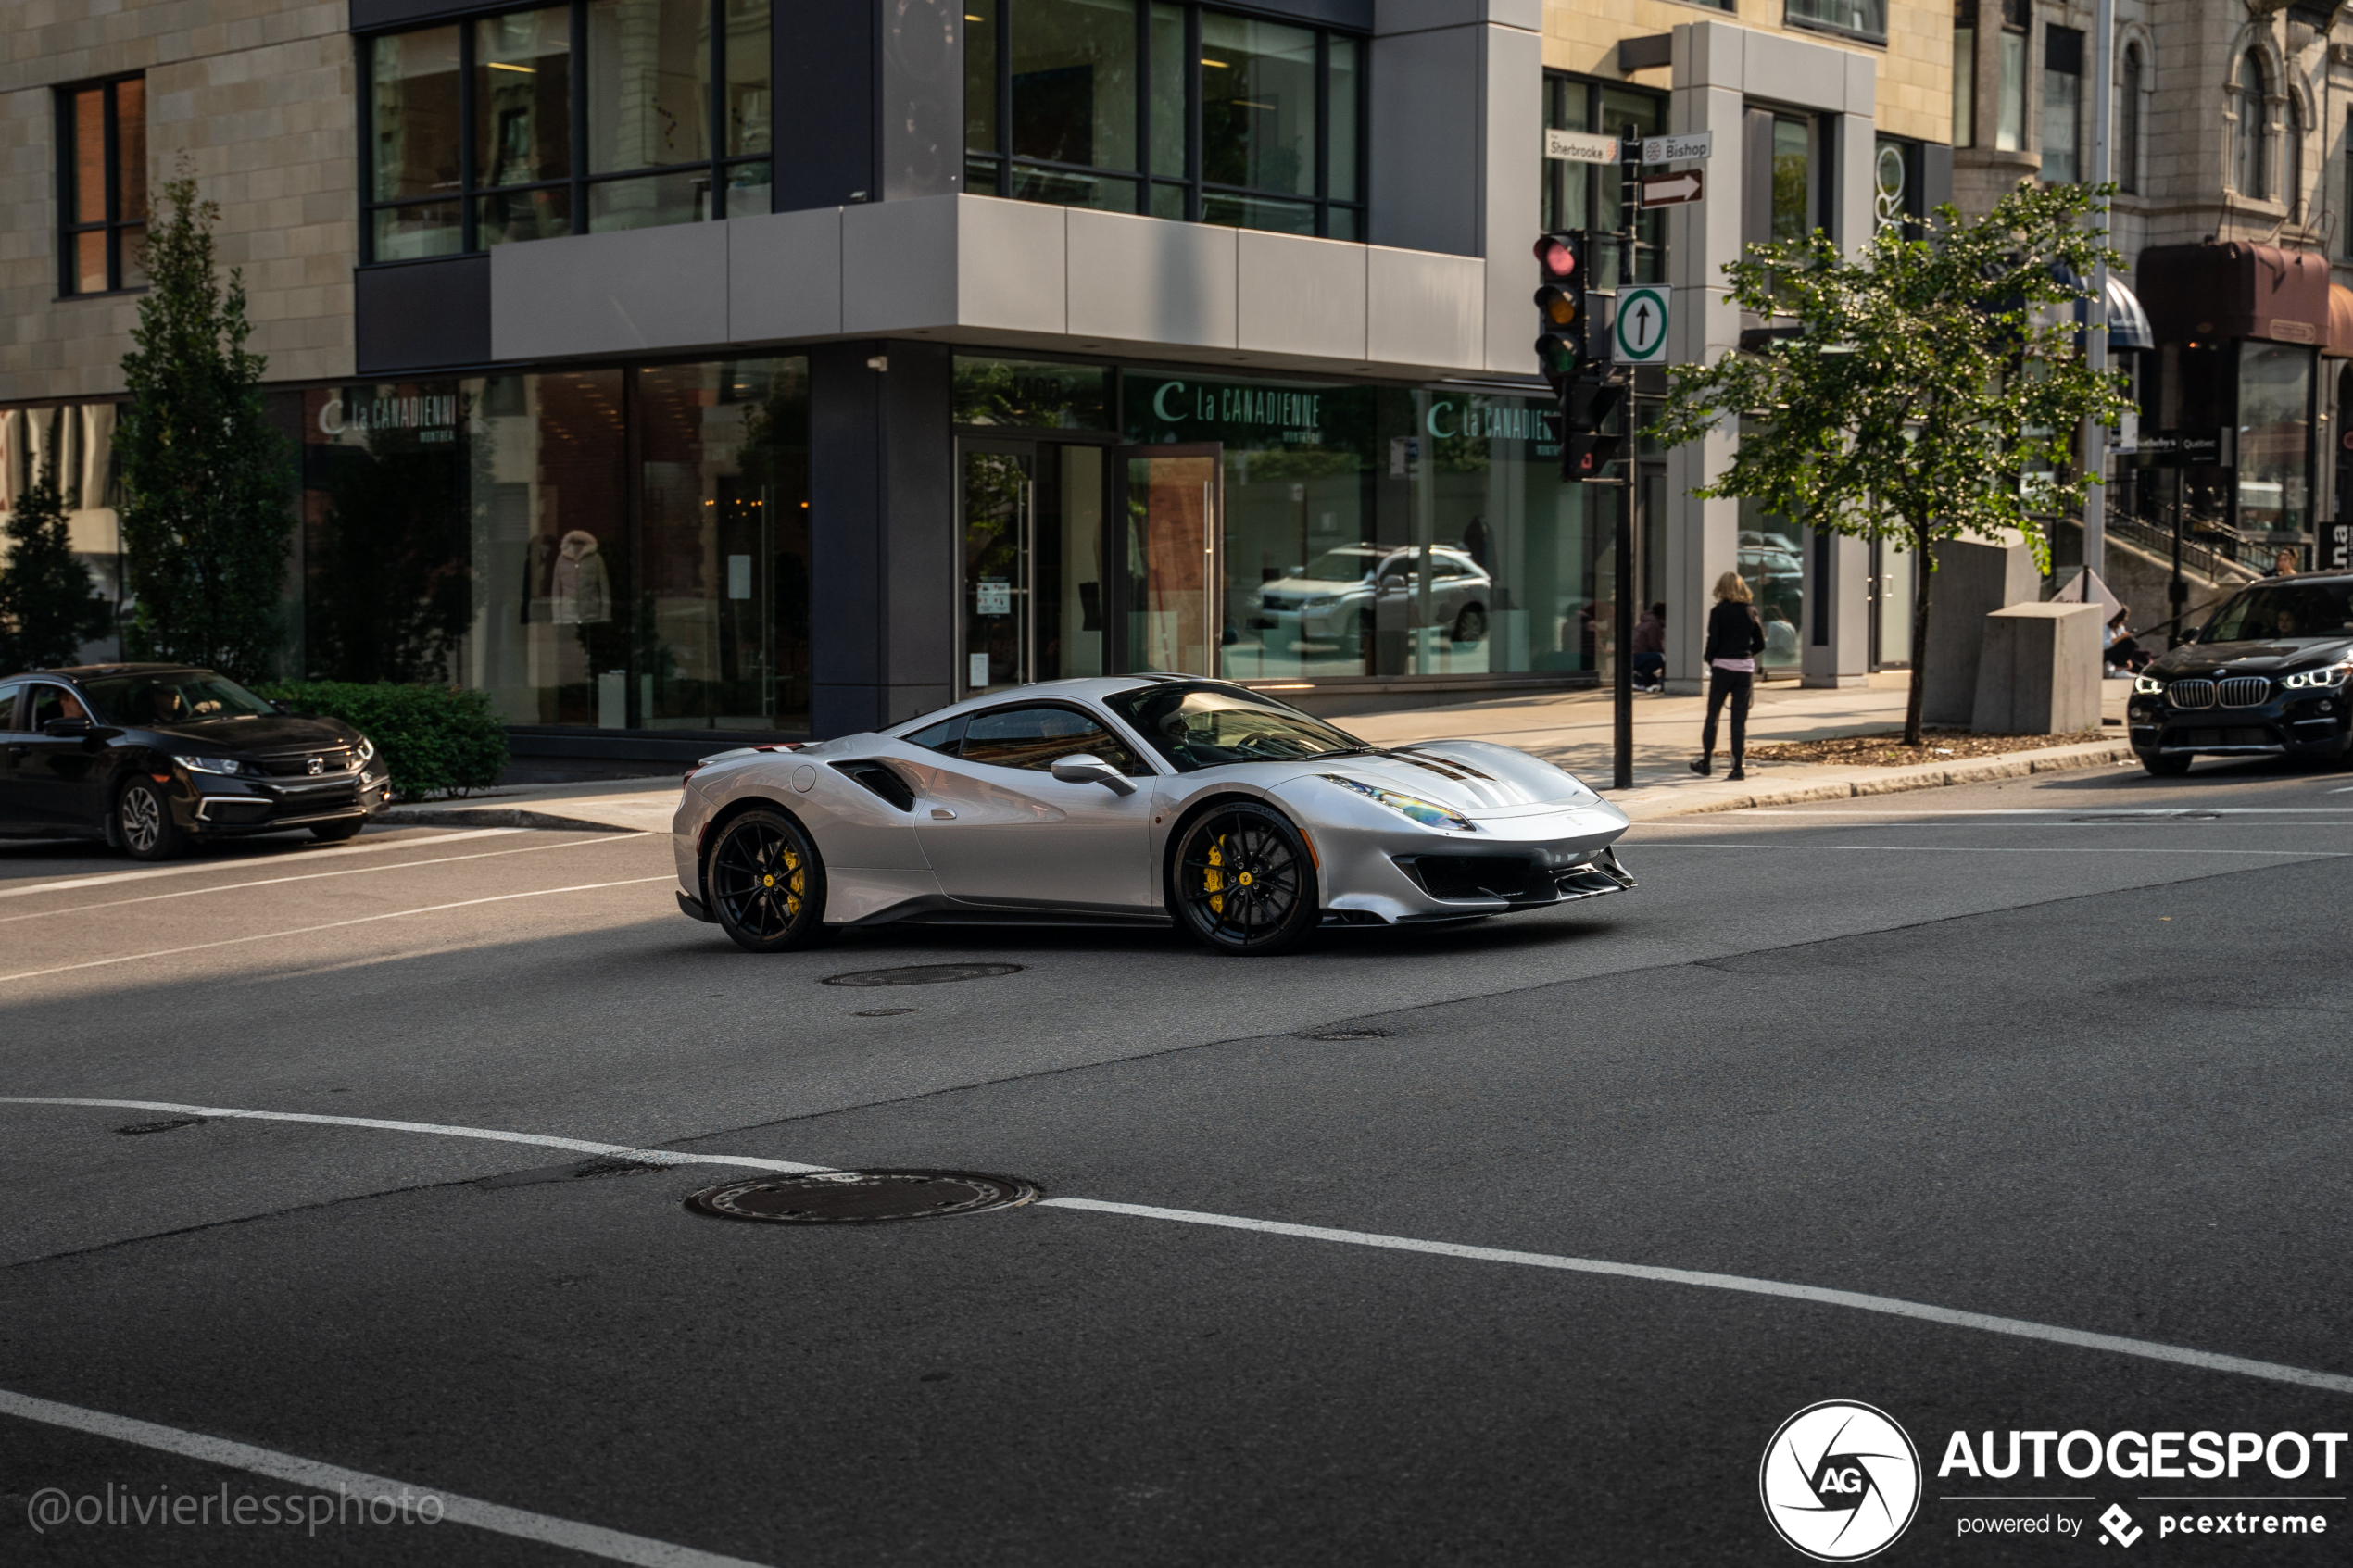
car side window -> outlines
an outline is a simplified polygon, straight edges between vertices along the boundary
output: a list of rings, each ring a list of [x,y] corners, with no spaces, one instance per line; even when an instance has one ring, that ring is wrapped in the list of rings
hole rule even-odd
[[[24,729],[38,734],[49,721],[84,716],[82,706],[62,688],[48,684],[38,684],[31,685]]]
[[[0,684],[0,732],[16,728],[15,722],[17,700],[22,688],[22,683],[10,684]]]
[[[960,715],[926,727],[902,737],[905,743],[952,756],[956,755],[959,742],[964,726],[964,717]]]
[[[1141,776],[1143,770],[1132,750],[1090,716],[1067,708],[1038,706],[1000,709],[972,715],[967,719],[960,754],[964,760],[1042,771],[1061,758],[1082,753],[1096,756],[1126,774]]]

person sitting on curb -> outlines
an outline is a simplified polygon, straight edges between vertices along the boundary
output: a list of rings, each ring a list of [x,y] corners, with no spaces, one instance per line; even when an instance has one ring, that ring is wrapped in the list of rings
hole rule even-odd
[[[1656,693],[1664,690],[1666,603],[1653,604],[1637,622],[1632,633],[1632,672],[1634,688],[1639,691]]]

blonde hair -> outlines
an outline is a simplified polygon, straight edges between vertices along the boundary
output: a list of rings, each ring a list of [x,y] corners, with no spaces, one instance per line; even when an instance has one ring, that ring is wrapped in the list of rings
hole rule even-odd
[[[1714,596],[1718,600],[1742,604],[1753,603],[1754,596],[1749,584],[1735,571],[1727,571],[1721,575],[1715,585]]]

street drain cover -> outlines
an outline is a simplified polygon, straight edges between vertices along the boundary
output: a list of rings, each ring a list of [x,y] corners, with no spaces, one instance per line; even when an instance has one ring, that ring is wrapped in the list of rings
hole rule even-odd
[[[1019,972],[1024,966],[1016,964],[987,963],[968,963],[912,966],[846,973],[825,977],[822,983],[832,985],[868,987],[925,985],[998,977]]]
[[[765,1176],[705,1189],[686,1200],[689,1210],[724,1218],[790,1223],[862,1223],[976,1213],[1026,1204],[1040,1196],[1035,1185],[1005,1177],[938,1171],[860,1171]]]

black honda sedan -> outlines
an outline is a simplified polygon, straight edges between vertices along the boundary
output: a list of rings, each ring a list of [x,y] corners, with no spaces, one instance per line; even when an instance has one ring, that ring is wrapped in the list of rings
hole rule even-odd
[[[337,719],[294,716],[214,671],[160,664],[121,664],[53,670],[0,678],[0,835],[99,838],[144,859],[165,859],[203,840],[304,827],[321,839],[350,838],[388,803],[389,771],[369,739]]]
[[[2353,672],[2353,574],[2269,579],[2248,586],[2222,604],[2189,641],[2155,660],[2137,677],[2129,709],[2130,742],[2148,771],[2164,777],[2184,773],[2196,756],[2309,756],[2337,763],[2353,762],[2353,708],[2348,708],[2348,674]]]

